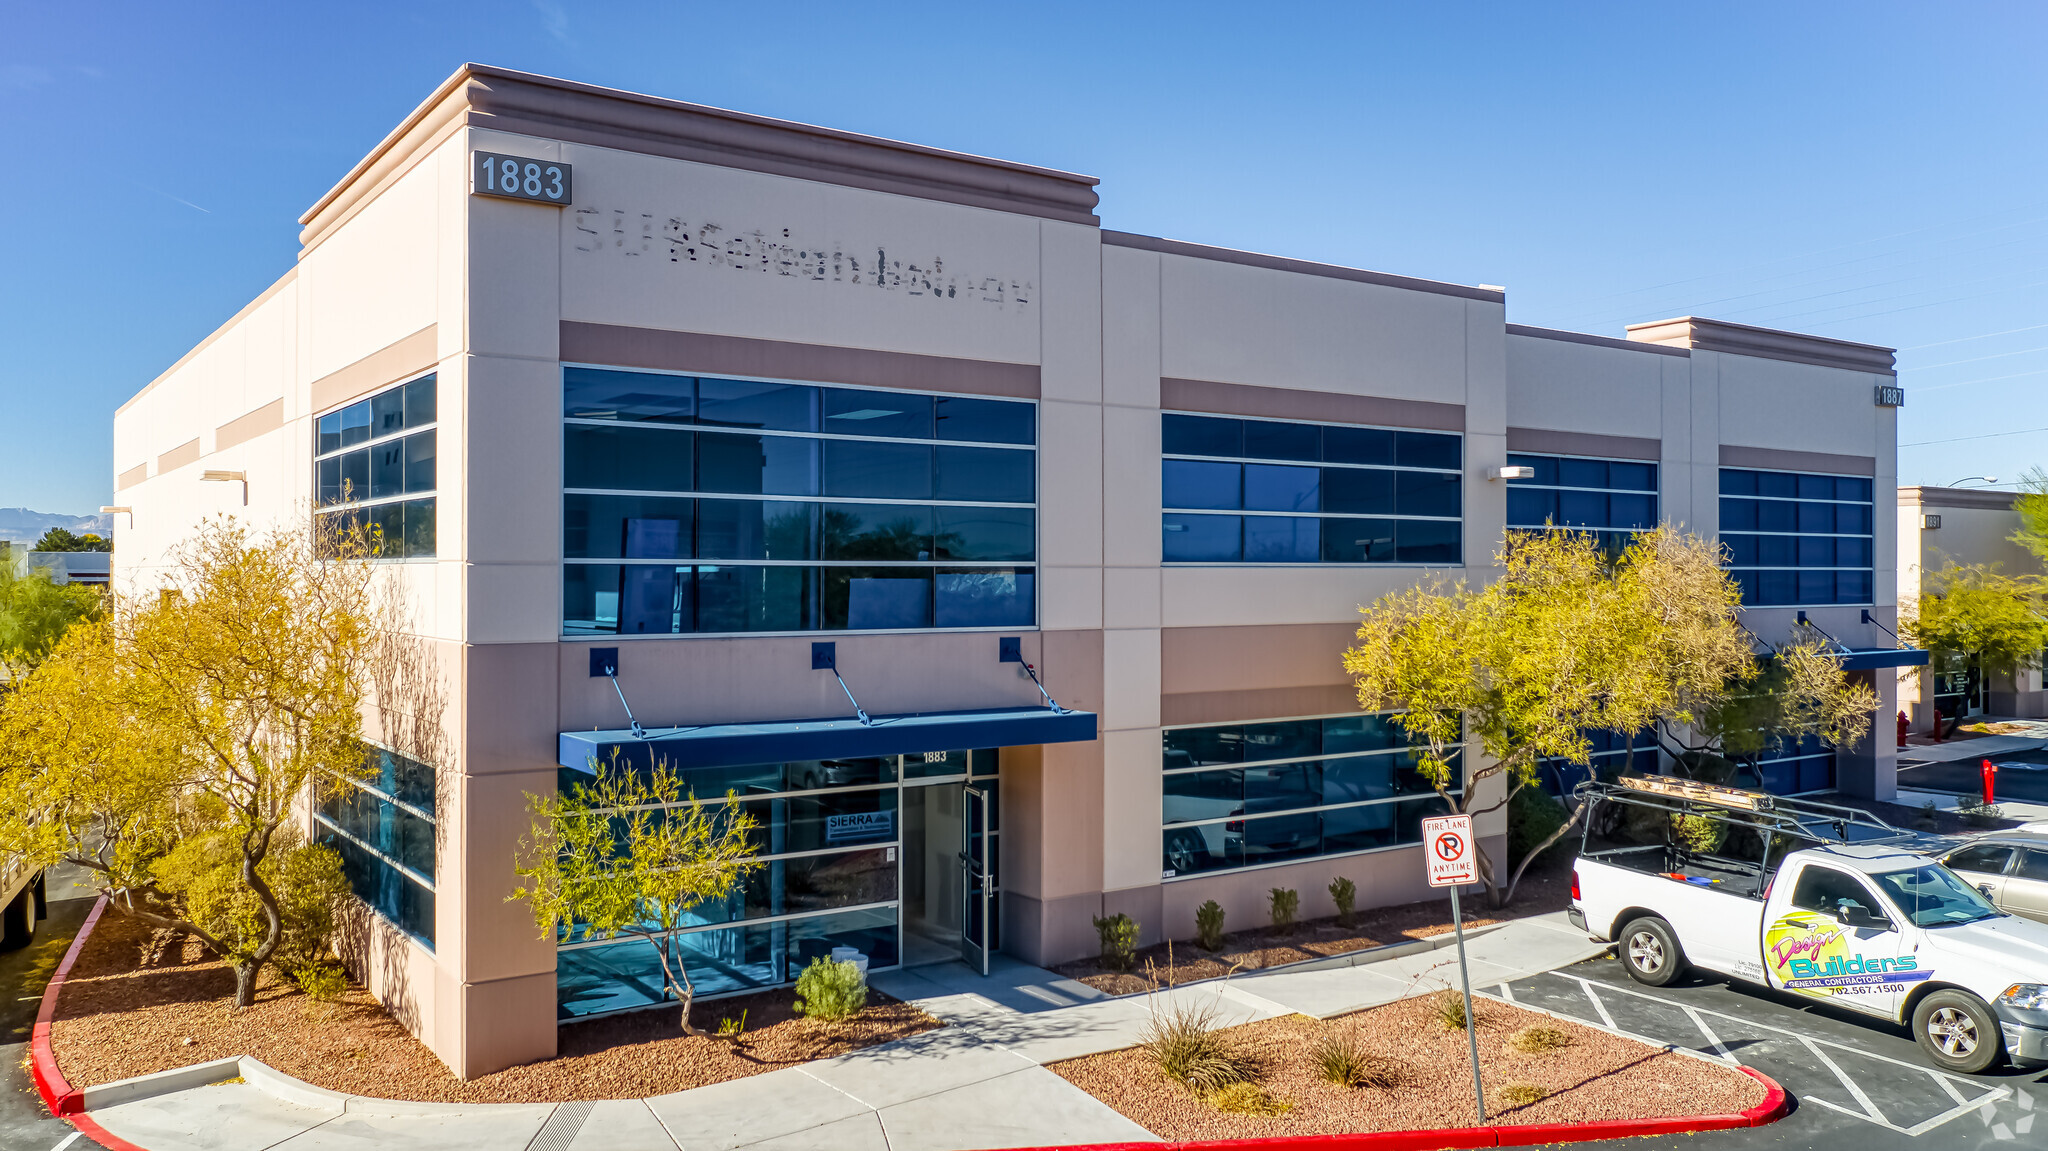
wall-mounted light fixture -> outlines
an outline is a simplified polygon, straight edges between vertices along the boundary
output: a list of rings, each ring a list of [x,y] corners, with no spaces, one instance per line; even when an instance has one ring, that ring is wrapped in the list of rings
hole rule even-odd
[[[124,514],[129,517],[128,521],[129,527],[133,528],[133,510],[131,506],[113,506],[103,505],[98,508],[99,513],[108,515],[117,514]]]
[[[1487,475],[1490,480],[1531,479],[1535,478],[1536,472],[1532,466],[1504,466],[1489,469]]]
[[[245,471],[235,470],[205,470],[200,477],[201,481],[214,482],[239,482],[242,486],[242,506],[248,506],[248,483]]]

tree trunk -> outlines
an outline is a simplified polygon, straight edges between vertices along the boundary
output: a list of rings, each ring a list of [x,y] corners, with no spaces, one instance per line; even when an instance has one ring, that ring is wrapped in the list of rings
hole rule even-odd
[[[253,1006],[257,980],[262,966],[260,962],[243,962],[234,965],[236,980],[235,1007],[239,1009]]]
[[[1581,803],[1578,808],[1574,809],[1567,821],[1541,843],[1531,850],[1515,868],[1506,887],[1506,895],[1503,904],[1511,901],[1526,870],[1535,859],[1572,829],[1577,823],[1581,815],[1589,804]]]

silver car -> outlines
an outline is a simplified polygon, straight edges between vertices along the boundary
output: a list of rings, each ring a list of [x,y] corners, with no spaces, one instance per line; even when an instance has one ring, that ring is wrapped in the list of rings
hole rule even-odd
[[[1941,857],[1945,864],[1983,892],[1998,908],[2019,916],[2048,923],[2048,834],[2021,832],[2000,832],[1974,839]]]

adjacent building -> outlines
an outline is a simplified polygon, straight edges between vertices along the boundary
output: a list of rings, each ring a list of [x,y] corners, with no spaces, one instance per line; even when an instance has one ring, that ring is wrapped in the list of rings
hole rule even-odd
[[[1899,600],[1908,606],[1916,601],[1927,578],[1949,565],[1994,565],[2006,574],[2042,574],[2042,561],[2011,539],[2021,528],[2015,493],[1981,488],[1906,486],[1897,492]],[[1900,671],[1899,704],[1913,731],[1932,731],[1936,708],[1944,718],[1986,715],[2019,718],[2048,718],[2048,699],[2040,666],[2010,671],[1988,670],[1967,654],[1946,654],[1931,665]]]
[[[1892,712],[1895,609],[1895,377],[1890,349],[1689,317],[1633,326],[1620,339],[1507,324],[1503,292],[1103,229],[1094,178],[475,65],[460,69],[303,216],[296,266],[121,408],[113,423],[119,500],[134,512],[116,555],[116,583],[139,582],[203,515],[297,524],[338,515],[379,529],[387,578],[406,588],[446,689],[435,763],[378,746],[379,782],[336,798],[312,817],[378,915],[352,960],[379,996],[461,1075],[551,1055],[558,1021],[656,1003],[660,986],[641,944],[543,939],[508,894],[528,797],[582,777],[594,757],[685,766],[706,795],[736,790],[761,818],[766,871],[689,937],[700,993],[775,985],[833,946],[855,946],[877,967],[1004,953],[1047,964],[1094,952],[1093,916],[1127,911],[1150,940],[1191,934],[1195,907],[1215,898],[1236,925],[1259,921],[1269,887],[1295,887],[1313,916],[1340,874],[1372,905],[1424,897],[1417,823],[1437,807],[1386,716],[1360,714],[1339,660],[1361,603],[1439,573],[1484,580],[1506,527],[1551,522],[1618,534],[1669,519],[1727,542],[1760,640],[1782,640],[1803,616],[1840,642]],[[1890,740],[1787,749],[1767,766],[1779,791],[1892,792]]]

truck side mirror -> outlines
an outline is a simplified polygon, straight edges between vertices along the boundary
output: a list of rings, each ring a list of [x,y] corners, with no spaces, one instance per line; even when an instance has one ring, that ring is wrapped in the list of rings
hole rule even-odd
[[[1877,914],[1857,903],[1845,901],[1841,906],[1839,918],[1847,926],[1858,928],[1889,930],[1893,925],[1888,918]]]

